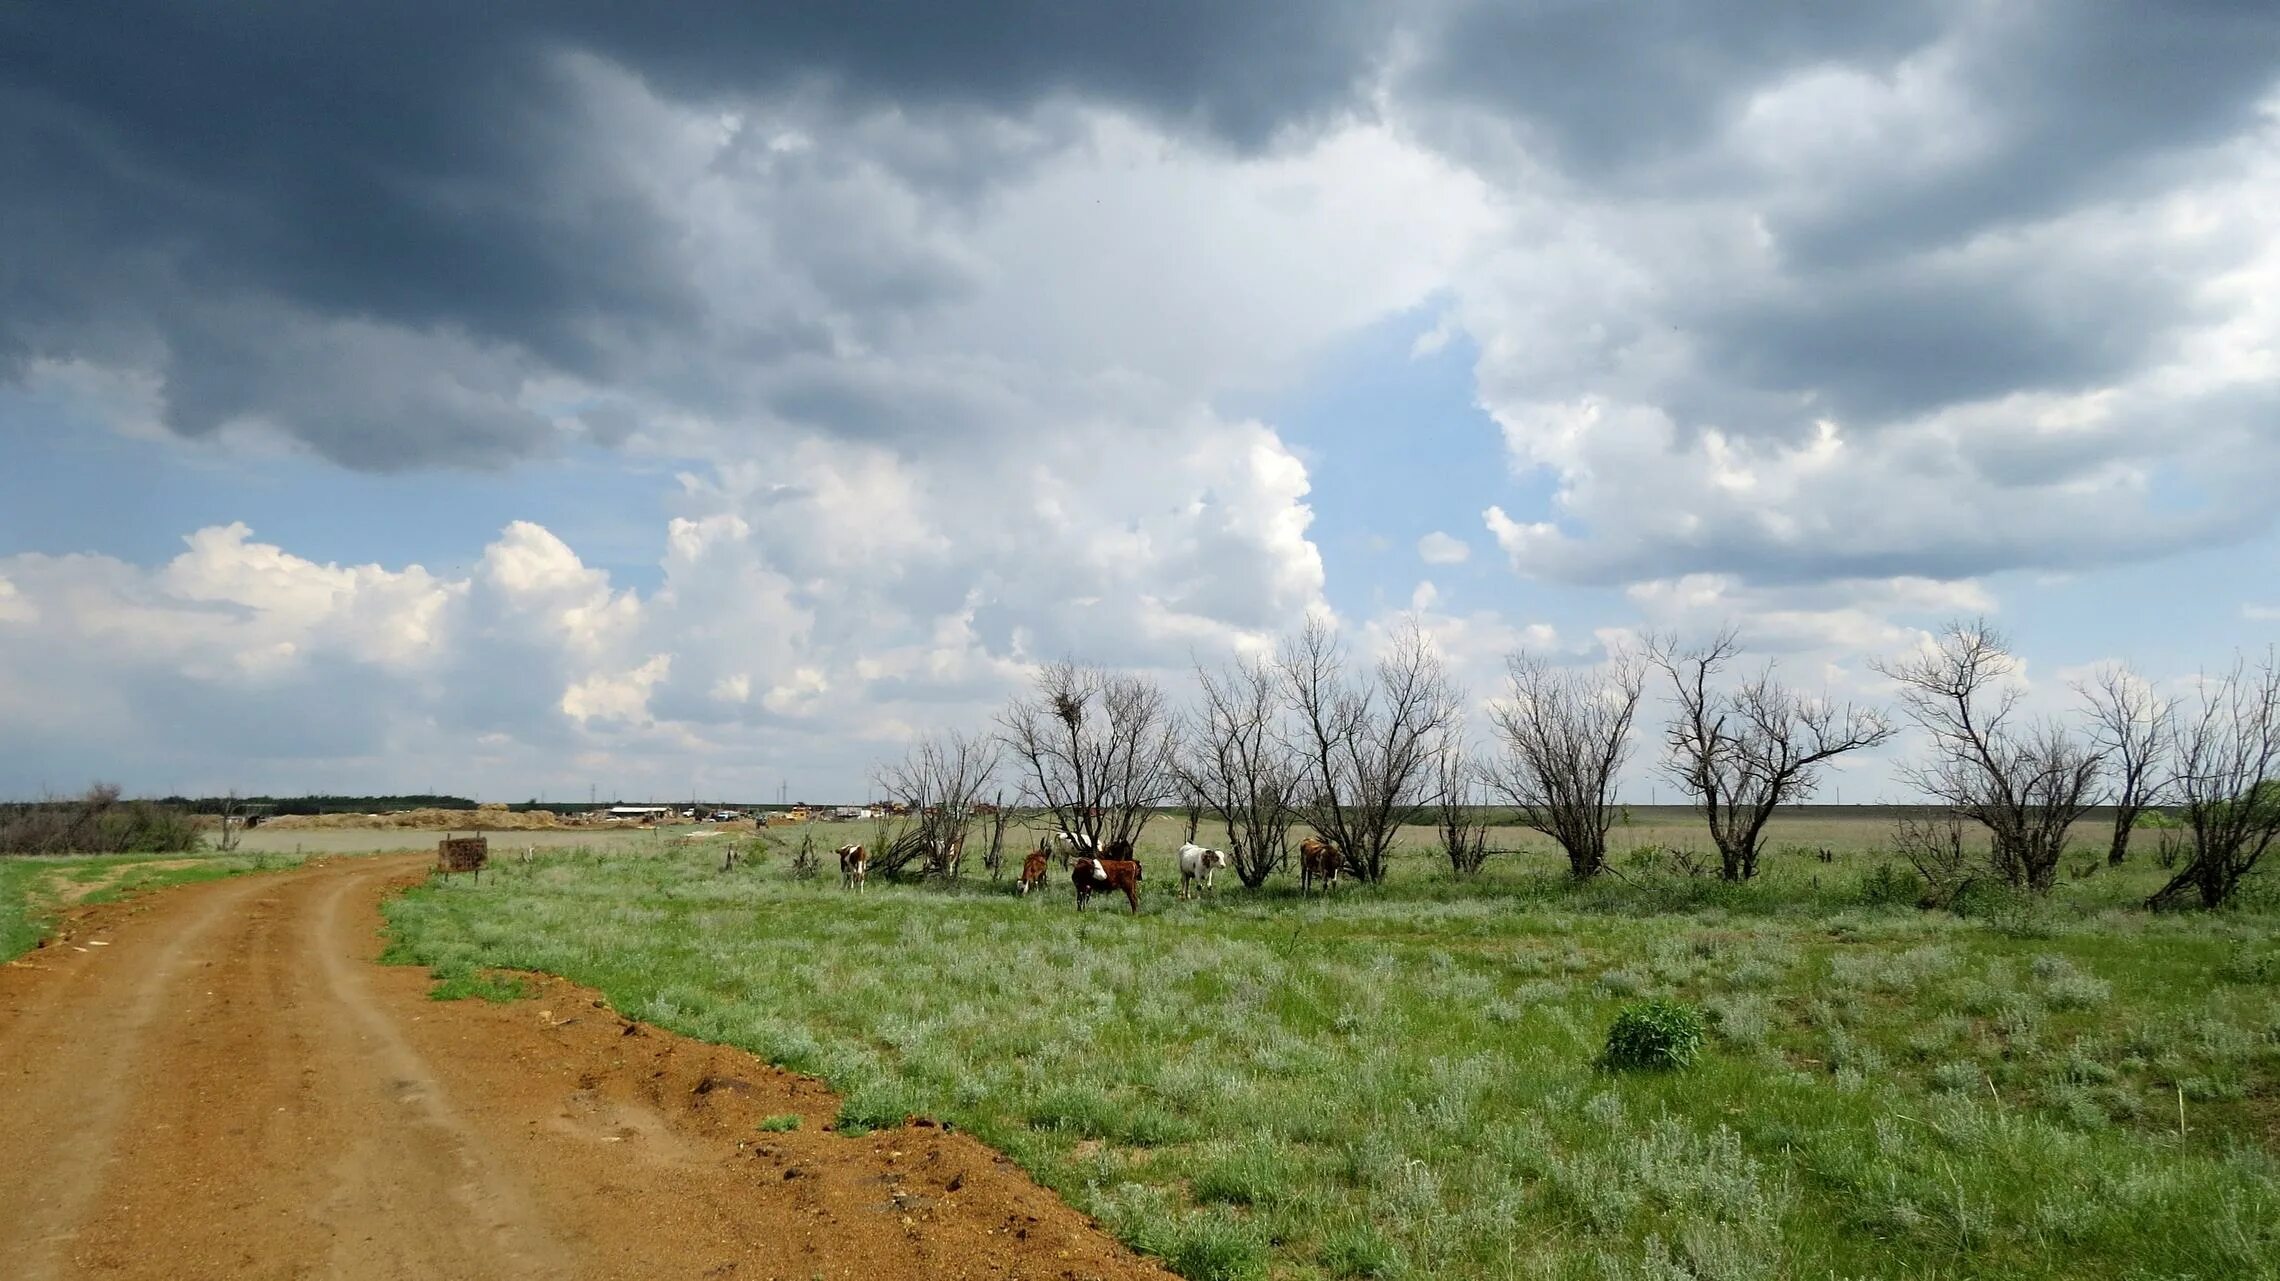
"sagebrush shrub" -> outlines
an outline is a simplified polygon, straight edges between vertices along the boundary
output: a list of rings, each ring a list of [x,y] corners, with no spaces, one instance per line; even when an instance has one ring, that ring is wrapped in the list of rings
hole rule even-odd
[[[1890,863],[1880,863],[1863,878],[1859,892],[1860,901],[1867,906],[1916,906],[1925,898],[1926,888],[1921,877],[1912,870],[1898,867]]]
[[[1707,1033],[1706,1019],[1698,1009],[1683,1003],[1657,998],[1625,1007],[1617,1016],[1609,1032],[1604,1058],[1606,1065],[1619,1070],[1640,1069],[1664,1070],[1689,1067],[1698,1057]]]

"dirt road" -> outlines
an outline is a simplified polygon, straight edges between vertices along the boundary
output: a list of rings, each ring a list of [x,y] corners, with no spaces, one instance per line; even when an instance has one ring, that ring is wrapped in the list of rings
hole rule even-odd
[[[919,1125],[853,1138],[823,1132],[838,1103],[819,1083],[618,1018],[583,990],[548,980],[535,999],[502,1004],[428,1001],[424,972],[377,965],[380,894],[423,865],[418,857],[340,859],[290,872],[213,882],[85,911],[61,938],[0,973],[0,1260],[10,1281],[71,1277],[604,1278],[1163,1278],[1169,1274],[1123,1249],[1000,1157],[964,1135]],[[801,1113],[798,1132],[760,1133],[760,1117]]]

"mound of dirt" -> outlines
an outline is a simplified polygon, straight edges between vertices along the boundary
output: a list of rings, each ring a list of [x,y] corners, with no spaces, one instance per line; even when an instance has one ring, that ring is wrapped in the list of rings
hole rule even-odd
[[[575,825],[549,810],[514,811],[503,806],[487,805],[471,810],[425,808],[379,814],[286,815],[267,820],[261,826],[281,830],[331,830],[354,829],[525,831],[530,830],[551,830]]]

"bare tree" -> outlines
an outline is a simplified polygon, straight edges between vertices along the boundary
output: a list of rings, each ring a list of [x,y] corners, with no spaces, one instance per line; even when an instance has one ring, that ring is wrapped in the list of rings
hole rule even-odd
[[[1777,682],[1771,664],[1737,687],[1721,688],[1721,677],[1741,652],[1737,633],[1729,628],[1702,646],[1684,650],[1667,638],[1654,644],[1649,656],[1671,679],[1677,715],[1667,724],[1665,774],[1695,798],[1707,817],[1725,881],[1747,880],[1757,871],[1765,826],[1778,806],[1802,800],[1817,790],[1822,766],[1832,758],[1888,742],[1897,730],[1881,712],[1809,698]]]
[[[222,852],[234,852],[239,846],[246,815],[246,806],[234,788],[226,792],[220,803],[220,825],[216,848]]]
[[[1035,805],[1050,812],[1060,828],[1100,849],[1118,841],[1137,842],[1150,810],[1174,793],[1175,724],[1161,689],[1147,678],[1059,661],[1040,670],[1031,698],[1016,699],[1000,718],[1003,740],[1011,747],[1024,774],[1024,790]]]
[[[1519,822],[1554,839],[1567,855],[1573,878],[1586,880],[1606,866],[1606,835],[1616,816],[1615,780],[1631,749],[1631,729],[1644,686],[1646,663],[1637,653],[1617,653],[1599,668],[1560,667],[1525,652],[1509,656],[1507,700],[1491,712],[1504,748],[1489,769],[1489,782],[1517,808]]]
[[[1232,866],[1245,887],[1259,888],[1285,861],[1289,830],[1298,820],[1297,798],[1302,778],[1301,762],[1282,734],[1283,704],[1278,672],[1261,660],[1243,661],[1220,675],[1198,668],[1199,704],[1187,727],[1178,766],[1184,786],[1227,828]]]
[[[1487,846],[1488,812],[1481,794],[1483,778],[1480,763],[1474,759],[1461,732],[1451,732],[1435,762],[1437,829],[1443,853],[1449,860],[1452,876],[1461,880],[1477,876],[1491,853]]]
[[[983,859],[985,869],[992,881],[1000,879],[1004,864],[1003,837],[1012,814],[1004,802],[1004,796],[1001,790],[994,797],[986,812],[989,840]]]
[[[2095,739],[2106,755],[2115,820],[2107,861],[2110,866],[2121,866],[2127,858],[2132,830],[2144,810],[2161,803],[2171,781],[2167,776],[2175,707],[2174,700],[2161,698],[2126,665],[2111,665],[2100,668],[2089,681],[2074,686],[2089,708]]]
[[[1928,904],[1950,906],[1984,867],[1984,861],[1969,839],[1964,819],[1953,810],[1942,808],[1929,813],[1905,812],[1897,819],[1890,839],[1892,850],[1908,860],[1925,882],[1929,891]]]
[[[895,875],[909,859],[915,836],[915,849],[925,857],[927,872],[952,878],[958,876],[965,841],[979,814],[982,796],[998,766],[998,743],[993,736],[948,732],[921,736],[902,760],[880,767],[875,782],[888,796],[909,806],[916,821],[910,833],[881,850],[869,851],[874,867],[885,875]]]
[[[1872,664],[1873,669],[1897,682],[1906,713],[1931,738],[1931,761],[1905,770],[1905,776],[1925,793],[1989,831],[1989,867],[2012,885],[2046,893],[2053,885],[2072,827],[2093,800],[2105,754],[2055,720],[2024,723],[2017,713],[2022,691],[2005,681],[2018,667],[2003,636],[1983,619],[1948,624],[1930,648],[1894,662]]]
[[[1384,879],[1393,842],[1404,825],[1420,821],[1434,802],[1435,766],[1446,738],[1461,722],[1463,694],[1413,619],[1395,633],[1366,678],[1349,678],[1342,645],[1327,623],[1311,619],[1299,635],[1285,644],[1276,662],[1295,723],[1292,733],[1304,770],[1301,811],[1304,820],[1337,849],[1350,873],[1373,883]]]
[[[2175,739],[2177,799],[2190,839],[2189,861],[2147,903],[2156,908],[2183,906],[2191,896],[2205,909],[2223,906],[2280,835],[2280,668],[2269,650],[2262,664],[2252,668],[2241,658],[2224,677],[2202,683],[2197,707],[2181,715]]]

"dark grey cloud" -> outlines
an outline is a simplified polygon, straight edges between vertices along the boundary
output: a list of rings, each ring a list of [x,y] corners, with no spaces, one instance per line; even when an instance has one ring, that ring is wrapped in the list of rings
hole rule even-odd
[[[1811,215],[1773,221],[1786,253],[1801,265],[1856,262],[1958,240],[1987,228],[2048,217],[2084,201],[2128,196],[2166,185],[2182,168],[2226,164],[2195,155],[2250,128],[2280,78],[2280,7],[2260,0],[2199,0],[2156,7],[2094,2],[1997,9],[1965,28],[1957,43],[1955,76],[1972,110],[1960,127],[1971,150],[1968,160],[1928,169],[1893,166],[1867,173],[1856,187]]]
[[[1581,0],[1464,0],[1448,9],[1404,84],[1405,91],[1426,99],[1443,98],[1479,107],[1512,122],[1524,140],[1566,170],[1601,182],[1636,176],[1629,171],[1683,157],[1714,136],[1751,92],[1790,72],[1829,62],[1884,70],[1941,34],[1946,18],[1941,5],[1764,5],[1743,13],[1683,0],[1642,0],[1614,5]]]
[[[2223,167],[2208,151],[2245,129],[2280,68],[2280,7],[2270,3],[1774,6],[1739,16],[1682,0],[1436,0],[1415,4],[920,2],[793,6],[711,2],[658,11],[604,0],[387,5],[11,5],[0,24],[0,379],[37,357],[89,356],[162,375],[168,425],[191,436],[243,418],[271,422],[331,459],[360,469],[499,464],[558,447],[564,427],[518,397],[532,379],[560,373],[653,402],[586,417],[584,439],[613,442],[659,404],[874,437],[967,429],[989,417],[987,398],[892,380],[879,356],[910,321],[972,296],[984,271],[906,226],[859,219],[869,169],[882,169],[927,212],[968,205],[1083,140],[1066,102],[1116,105],[1207,145],[1254,150],[1367,107],[1363,90],[1403,52],[1396,108],[1433,138],[1436,111],[1493,116],[1590,200],[1756,198],[1764,176],[1721,150],[1720,137],[1754,95],[1791,77],[1836,66],[1888,81],[1904,66],[1938,66],[1964,102],[1965,157],[1934,166],[1864,164],[1827,189],[1760,200],[1782,287],[1745,296],[1668,297],[1667,313],[1603,317],[1608,337],[1682,326],[1700,353],[1698,369],[1652,388],[1685,424],[1787,433],[1822,410],[1884,418],[2005,391],[2092,386],[2144,365],[2186,312],[2190,277],[2131,278],[2126,263],[2059,281],[2024,268],[1958,275],[1926,264],[1930,255],[2093,199],[2156,190],[2178,172]],[[791,104],[827,127],[823,145],[779,155],[757,134],[726,148],[719,163],[766,171],[750,191],[785,279],[755,279],[751,311],[726,317],[690,251],[693,213],[628,170],[652,140],[581,77],[580,58],[620,70],[666,102],[721,108]]]
[[[2173,355],[2180,330],[2208,318],[2203,284],[2243,247],[2127,236],[2167,193],[2239,174],[2238,148],[2280,86],[2280,5],[2249,0],[2150,7],[2097,0],[2011,5],[1761,6],[1747,16],[1679,0],[1615,4],[1462,2],[1450,8],[1399,91],[1433,135],[1492,169],[1505,162],[1499,131],[1583,199],[1629,210],[1695,208],[1706,227],[1752,219],[1764,238],[1762,264],[1678,263],[1652,243],[1629,246],[1643,262],[1676,265],[1643,306],[1593,316],[1579,358],[1543,376],[1550,397],[1585,392],[1658,404],[1682,427],[1795,440],[1823,415],[1867,431],[1943,408],[2019,393],[2083,391],[2116,384]],[[1748,146],[1734,145],[1746,109],[1768,92],[1833,71],[1881,93],[1913,151],[1888,157],[1801,137],[1800,156],[1783,155],[1781,125],[1754,118]],[[2136,201],[2149,211],[2066,230],[2053,222],[2093,205],[2123,211]],[[1871,137],[1870,121],[1839,118],[1787,125]],[[1485,134],[1465,123],[1485,114],[1500,128]]]
[[[1988,263],[1929,263],[1905,259],[1861,271],[1796,276],[1773,295],[1689,300],[1674,315],[1698,339],[1701,381],[1792,397],[1796,420],[1711,418],[1732,427],[1790,426],[1821,415],[1870,426],[2004,394],[2071,390],[2112,383],[2166,352],[2165,338],[2193,314],[2190,280],[2153,273],[2128,260],[2085,254]],[[1698,387],[1697,412],[1714,413],[1715,392]],[[1761,400],[1749,407],[1761,416],[1769,411]]]
[[[890,105],[914,115],[1020,113],[1056,95],[1118,103],[1229,146],[1258,147],[1282,130],[1343,109],[1383,42],[1384,12],[1375,6],[1183,3],[1131,6],[1050,3],[682,6],[670,14],[595,0],[588,3],[431,3],[393,6],[96,4],[8,6],[0,20],[0,376],[20,372],[28,358],[167,348],[170,425],[194,434],[229,414],[266,412],[328,456],[354,467],[493,461],[541,448],[546,435],[512,410],[446,385],[409,398],[428,421],[395,430],[344,405],[277,404],[276,392],[312,371],[265,358],[260,335],[204,336],[214,302],[275,316],[283,326],[366,321],[463,335],[501,365],[605,381],[622,374],[626,350],[674,344],[703,322],[700,292],[675,256],[684,210],[666,208],[593,152],[615,122],[591,115],[563,59],[584,54],[628,71],[668,101],[730,103],[798,92],[821,95],[851,110]],[[960,286],[955,272],[853,246],[815,255],[819,283],[855,313],[914,306]],[[962,192],[1054,145],[1051,136],[976,128],[933,150],[882,157],[919,181]],[[768,351],[825,349],[829,338],[798,326],[756,340]]]

